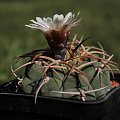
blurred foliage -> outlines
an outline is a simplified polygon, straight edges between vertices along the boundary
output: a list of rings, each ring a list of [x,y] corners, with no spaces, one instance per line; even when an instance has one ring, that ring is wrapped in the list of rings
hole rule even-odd
[[[15,57],[27,52],[29,52],[36,49],[43,48],[47,47],[46,41],[40,31],[35,31],[25,27],[24,24],[29,24],[31,19],[35,19],[36,16],[45,17],[49,16],[52,17],[55,13],[62,14],[60,13],[65,14],[71,11],[74,13],[81,12],[81,16],[82,20],[81,22],[81,26],[75,30],[73,32],[70,37],[73,37],[75,33],[76,34],[78,35],[79,40],[82,34],[86,37],[91,36],[96,36],[91,40],[87,41],[86,44],[92,44],[97,45],[98,40],[109,54],[114,54],[114,61],[116,61],[120,66],[120,55],[119,53],[120,49],[119,44],[120,46],[120,39],[119,41],[120,35],[120,8],[119,10],[120,1],[118,0],[83,0],[49,0],[0,0],[0,81],[3,82],[12,79],[11,77],[9,78],[10,72],[11,74],[10,66],[11,64],[15,64]]]

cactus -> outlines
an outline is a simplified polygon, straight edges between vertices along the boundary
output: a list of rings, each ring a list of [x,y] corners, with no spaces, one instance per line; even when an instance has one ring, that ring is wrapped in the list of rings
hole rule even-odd
[[[38,29],[43,32],[45,37],[47,40],[49,47],[48,49],[43,49],[33,51],[18,57],[21,59],[30,58],[30,60],[14,70],[12,66],[11,67],[12,72],[19,81],[18,83],[26,94],[35,94],[35,102],[38,95],[47,96],[76,99],[85,101],[95,100],[105,96],[108,91],[112,88],[110,81],[110,73],[113,73],[113,71],[117,70],[119,71],[117,67],[116,68],[116,63],[111,60],[114,55],[108,55],[100,43],[98,43],[100,47],[90,46],[84,46],[84,42],[93,37],[86,37],[88,38],[81,37],[80,41],[77,40],[76,34],[73,39],[69,43],[69,35],[72,28],[79,25],[81,19],[78,19],[79,13],[76,16],[70,12],[64,17],[63,15],[57,15],[59,14],[54,15],[53,20],[50,17],[41,19],[37,16],[36,21],[32,20],[30,21],[34,23],[26,26],[34,29]],[[21,78],[17,76],[17,71],[24,68],[25,71]]]

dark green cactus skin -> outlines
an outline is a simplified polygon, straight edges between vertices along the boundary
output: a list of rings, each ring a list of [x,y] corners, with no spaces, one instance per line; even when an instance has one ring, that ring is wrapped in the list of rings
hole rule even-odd
[[[104,64],[100,61],[95,61],[97,62],[85,66],[78,70],[82,71],[83,72],[79,73],[76,71],[72,71],[72,67],[70,71],[70,69],[68,69],[68,66],[63,65],[67,68],[66,69],[60,68],[50,68],[45,72],[45,67],[42,63],[40,64],[32,64],[30,68],[24,78],[21,84],[25,93],[34,94],[36,94],[36,92],[44,79],[46,76],[49,77],[49,81],[43,85],[41,87],[38,92],[38,95],[48,96],[65,98],[69,98],[82,100],[82,97],[81,90],[87,92],[87,91],[91,91],[91,92],[85,94],[84,98],[88,101],[98,99],[102,97],[107,93],[110,88],[111,87],[108,87],[108,88],[96,91],[93,91],[94,90],[102,88],[107,86],[110,86],[110,73],[107,67],[103,67],[102,69],[101,65]],[[79,67],[77,66],[90,62],[97,60],[92,58],[91,58],[87,58],[80,62],[80,61],[75,63],[75,61],[73,60],[66,62],[68,63],[72,66],[74,64],[75,67]],[[74,94],[58,93],[60,92],[76,92],[80,94]],[[41,60],[40,58],[40,61],[44,61],[48,63],[49,66],[51,63],[51,61],[47,61],[43,59]],[[54,65],[57,65],[62,66],[62,65],[57,63]],[[78,54],[78,50],[76,53]],[[97,54],[96,57],[98,57],[99,58]]]

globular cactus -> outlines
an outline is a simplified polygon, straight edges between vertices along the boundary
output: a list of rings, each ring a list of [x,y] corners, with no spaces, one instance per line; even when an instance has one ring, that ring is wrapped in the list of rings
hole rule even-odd
[[[24,92],[30,94],[34,94],[36,99],[38,95],[49,96],[59,97],[66,98],[77,99],[85,101],[86,100],[95,100],[105,96],[107,92],[111,89],[110,78],[110,73],[113,73],[114,70],[118,70],[115,63],[111,61],[113,55],[109,55],[105,52],[100,43],[98,43],[100,47],[90,46],[83,46],[84,42],[91,37],[86,38],[82,37],[79,42],[75,36],[70,43],[68,41],[69,35],[72,28],[79,25],[80,19],[76,18],[80,15],[78,14],[75,18],[75,15],[70,12],[64,17],[63,15],[54,15],[53,20],[50,17],[42,19],[38,17],[35,19],[38,21],[30,20],[34,23],[26,26],[32,28],[36,29],[40,29],[44,34],[50,48],[43,50],[37,50],[20,56],[20,58],[25,58],[29,56],[30,60],[16,69],[15,70],[11,67],[13,73],[15,77],[19,80],[18,85],[19,83]],[[16,72],[25,67],[25,71],[22,77],[17,77]]]

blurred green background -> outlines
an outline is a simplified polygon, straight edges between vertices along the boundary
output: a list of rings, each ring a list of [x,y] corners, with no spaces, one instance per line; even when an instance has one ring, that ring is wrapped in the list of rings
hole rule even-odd
[[[60,14],[64,14],[64,15],[70,11],[74,13],[81,12],[81,16],[82,20],[81,25],[79,28],[75,29],[71,35],[71,39],[76,33],[78,36],[78,40],[83,34],[85,37],[92,36],[96,36],[91,40],[86,42],[86,44],[90,44],[97,45],[98,40],[109,54],[114,54],[114,59],[118,64],[118,68],[120,65],[120,53],[119,55],[120,47],[120,39],[119,41],[120,35],[120,0],[0,0],[0,82],[4,82],[4,81],[12,79],[13,78],[9,78],[9,74],[11,73],[10,66],[10,65],[15,63],[15,57],[27,52],[29,52],[36,49],[43,48],[47,47],[47,44],[41,32],[39,31],[32,30],[26,27],[25,28],[25,24],[29,24],[31,19],[35,19],[36,16],[45,17],[49,16],[51,17],[56,13]]]

